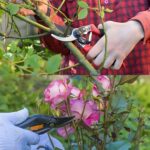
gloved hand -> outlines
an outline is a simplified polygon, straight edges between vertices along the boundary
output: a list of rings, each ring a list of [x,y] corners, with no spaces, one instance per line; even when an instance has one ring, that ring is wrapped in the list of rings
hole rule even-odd
[[[40,141],[37,145],[33,145],[31,146],[31,150],[55,150],[53,149],[57,148],[61,150],[64,150],[64,148],[62,144],[59,142],[61,141],[59,141],[55,138],[51,136],[50,135],[50,140],[47,134],[42,134],[44,135],[40,135]]]
[[[124,23],[120,23],[111,21],[108,21],[104,23],[106,29],[107,39],[108,40],[107,45],[107,56],[106,60],[104,64],[104,68],[109,69],[107,68],[111,68],[117,70],[122,66],[124,60],[134,48],[137,43],[142,39],[144,38],[144,32],[140,23],[136,21],[129,21]],[[103,36],[92,48],[88,53],[87,56],[87,58],[93,62],[95,66],[100,66],[102,63],[104,59],[105,49],[105,37]],[[98,29],[102,29],[102,24],[100,24]],[[135,35],[137,36],[132,36]]]
[[[29,150],[31,149],[31,145],[34,145],[38,143],[39,141],[39,135],[36,134],[30,131],[23,129],[20,128],[16,126],[15,125],[20,123],[27,119],[28,115],[28,110],[26,109],[24,109],[17,112],[9,113],[0,113],[0,150]]]

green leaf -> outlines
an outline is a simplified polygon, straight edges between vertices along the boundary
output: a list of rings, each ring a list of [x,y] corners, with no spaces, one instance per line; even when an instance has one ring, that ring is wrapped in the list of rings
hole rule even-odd
[[[131,144],[127,141],[115,141],[117,142],[112,142],[106,145],[106,150],[129,150],[130,147],[131,149]]]
[[[14,15],[18,13],[19,9],[19,5],[17,4],[9,3],[6,8],[7,8],[11,15]]]
[[[126,98],[122,95],[123,94],[118,91],[119,92],[115,95],[113,95],[112,100],[112,104],[111,104],[112,106],[112,110],[118,113],[120,113],[126,111],[127,111],[128,104]]]
[[[79,7],[84,8],[88,8],[89,6],[86,2],[82,1],[78,1],[78,3]]]
[[[34,69],[34,70],[38,70],[40,67],[40,65],[41,57],[35,54],[32,55],[25,60],[25,65],[30,67]]]
[[[105,11],[103,9],[100,13],[100,17],[103,18],[105,17]]]
[[[88,9],[84,8],[86,9],[82,9],[78,14],[78,19],[81,20],[86,18],[88,14]]]
[[[4,11],[2,10],[0,10],[0,16],[1,18],[4,13]]]
[[[127,76],[122,76],[120,81],[119,84],[122,85],[126,83],[132,83],[137,80],[137,78],[140,76],[136,75],[131,75],[133,76],[129,75],[125,75]]]
[[[56,55],[55,55],[49,58],[46,66],[46,72],[50,74],[57,72],[59,70],[62,58],[60,54]]]

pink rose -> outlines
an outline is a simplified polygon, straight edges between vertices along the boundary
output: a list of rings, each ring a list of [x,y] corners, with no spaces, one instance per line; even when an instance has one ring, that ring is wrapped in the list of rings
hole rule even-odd
[[[65,127],[59,128],[57,129],[57,133],[64,138],[65,138],[69,137],[67,136],[75,132],[74,128],[68,125]]]
[[[46,102],[50,103],[50,104],[52,108],[56,108],[57,104],[61,103],[62,101],[66,100],[70,93],[70,89],[71,90],[69,86],[67,84],[67,79],[63,80],[55,80],[51,82],[45,90],[44,93],[44,97]]]
[[[71,89],[70,96],[73,98],[80,98],[80,100],[83,96],[83,92],[79,89],[75,87],[72,87]]]
[[[97,97],[100,93],[96,85],[93,86],[92,95],[95,97]]]
[[[98,82],[101,83],[104,90],[109,91],[111,88],[111,84],[110,80],[107,76],[103,75],[101,75],[97,77]]]
[[[100,110],[99,112],[98,107],[96,103],[95,102],[90,100],[91,101],[86,101],[78,99],[74,100],[76,99],[71,99],[70,102],[70,107],[72,114],[72,115],[76,117],[76,119],[82,119],[84,123],[88,126],[90,126],[98,122],[98,121],[100,117]]]
[[[97,77],[97,81],[100,83],[101,83],[102,88],[107,92],[110,91],[111,87],[111,83],[109,78],[107,76],[101,75]],[[97,97],[100,93],[100,92],[95,84],[93,87],[92,93],[94,97]]]

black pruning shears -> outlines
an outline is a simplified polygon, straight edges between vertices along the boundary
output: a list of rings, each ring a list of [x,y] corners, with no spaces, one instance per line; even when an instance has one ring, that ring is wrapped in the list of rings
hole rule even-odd
[[[57,128],[62,127],[69,124],[73,121],[74,117],[73,116],[69,117],[58,117],[46,115],[37,114],[39,115],[34,115],[29,117],[23,122],[19,124],[15,125],[21,128],[28,129],[40,135],[41,134],[47,133],[50,130],[54,128]]]
[[[79,45],[83,50],[83,51],[87,53],[93,46],[91,45],[92,39],[92,34],[94,34],[100,37],[102,37],[104,35],[104,31],[103,29],[99,29],[93,24],[89,24],[91,25],[82,26],[78,28],[75,28],[73,29],[71,34],[65,37],[58,36],[54,34],[51,34],[51,36],[60,41],[67,42],[77,41]],[[88,34],[88,38],[87,36]]]

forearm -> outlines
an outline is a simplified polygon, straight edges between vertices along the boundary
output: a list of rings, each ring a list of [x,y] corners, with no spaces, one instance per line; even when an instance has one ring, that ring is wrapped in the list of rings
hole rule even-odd
[[[143,30],[144,34],[144,43],[150,42],[150,8],[149,10],[140,12],[134,17],[130,20],[133,20],[139,22],[139,23],[141,26]]]

